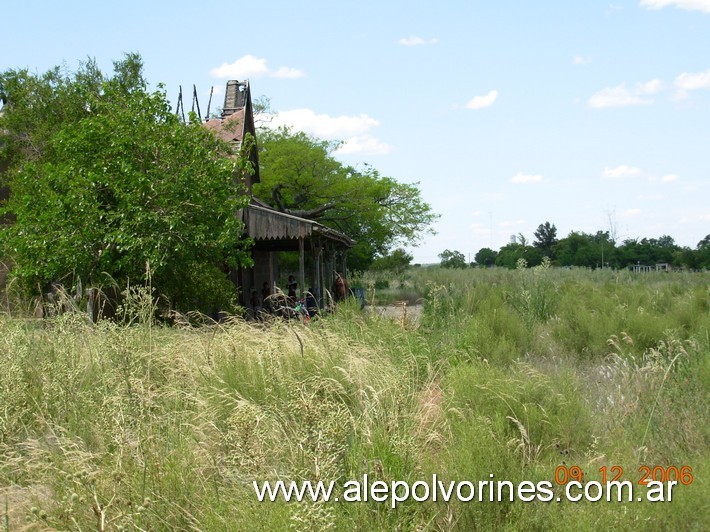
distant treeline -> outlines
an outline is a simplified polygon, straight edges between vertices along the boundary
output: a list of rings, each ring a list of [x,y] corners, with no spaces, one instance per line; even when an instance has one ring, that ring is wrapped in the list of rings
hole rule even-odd
[[[695,270],[710,269],[710,234],[704,237],[695,248],[678,246],[672,237],[665,235],[658,238],[625,239],[619,245],[609,231],[598,231],[594,234],[573,231],[566,238],[557,239],[555,226],[548,222],[540,225],[535,233],[535,238],[531,243],[522,235],[518,235],[515,240],[496,251],[489,248],[482,248],[475,254],[475,261],[469,266],[499,266],[511,268],[518,266],[520,259],[525,259],[527,266],[532,267],[541,264],[544,257],[548,257],[555,266],[573,266],[593,268],[607,267],[616,269],[629,268],[636,266],[654,266],[660,264],[667,264],[669,268]],[[463,253],[447,250],[439,255],[443,267],[468,267]]]

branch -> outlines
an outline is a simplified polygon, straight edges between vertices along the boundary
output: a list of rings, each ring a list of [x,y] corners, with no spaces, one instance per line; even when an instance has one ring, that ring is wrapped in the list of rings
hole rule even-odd
[[[330,202],[328,203],[316,208],[307,210],[298,210],[284,209],[281,204],[279,210],[288,214],[299,217],[314,220],[322,216],[326,212],[336,206],[336,202]]]

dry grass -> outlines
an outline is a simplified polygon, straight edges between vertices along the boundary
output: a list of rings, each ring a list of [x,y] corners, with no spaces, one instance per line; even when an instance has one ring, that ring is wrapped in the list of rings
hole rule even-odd
[[[361,312],[356,304],[339,305],[336,313],[305,326],[293,320],[261,324],[235,318],[219,324],[193,316],[169,328],[154,324],[148,292],[137,290],[128,326],[107,322],[91,327],[83,314],[71,312],[42,321],[0,317],[0,515],[14,528],[44,529],[153,530],[314,529],[413,530],[629,528],[643,521],[665,528],[701,526],[707,507],[710,430],[705,416],[710,403],[710,292],[691,278],[665,276],[646,286],[633,279],[596,278],[588,273],[533,271],[521,282],[516,272],[450,272],[451,278],[418,279],[430,296],[418,322],[410,322],[412,306],[392,319]],[[562,462],[592,471],[619,463],[632,472],[640,465],[691,465],[698,479],[668,506],[560,505],[405,503],[394,512],[375,502],[348,505],[257,503],[250,481],[267,479],[343,481],[369,475],[371,479],[416,481],[436,474],[443,479],[476,481],[494,475],[514,481],[548,479]],[[526,290],[524,299],[516,299],[513,290]]]

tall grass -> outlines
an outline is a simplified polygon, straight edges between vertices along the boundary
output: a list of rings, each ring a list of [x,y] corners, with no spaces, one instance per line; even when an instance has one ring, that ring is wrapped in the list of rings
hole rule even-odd
[[[416,327],[361,311],[356,303],[341,304],[335,313],[305,326],[297,321],[256,324],[234,319],[221,324],[162,327],[152,321],[150,290],[136,290],[125,311],[129,319],[92,325],[77,311],[41,321],[0,316],[0,521],[7,528],[91,529],[310,530],[317,529],[416,530],[632,528],[643,522],[661,528],[703,529],[710,522],[708,472],[710,465],[710,278],[706,275],[596,272],[543,268],[516,271],[414,269],[407,273],[406,289],[426,299],[424,314]],[[601,466],[623,465],[628,480],[637,481],[639,465],[692,466],[694,483],[676,489],[673,503],[509,503],[405,502],[395,510],[382,503],[258,503],[251,487],[252,480],[335,480],[339,491],[346,480],[368,477],[385,481],[429,479],[433,473],[446,480],[548,480],[560,464],[577,465],[596,481]]]

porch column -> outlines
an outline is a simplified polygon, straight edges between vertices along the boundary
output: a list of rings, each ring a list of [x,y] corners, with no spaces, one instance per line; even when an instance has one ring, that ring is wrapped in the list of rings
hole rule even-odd
[[[321,308],[321,304],[320,300],[322,292],[322,270],[321,266],[322,256],[322,251],[323,249],[320,242],[316,245],[315,253],[316,251],[315,262],[315,279],[313,287],[315,292],[317,292],[312,295],[315,297],[318,307]]]
[[[305,292],[307,287],[305,287],[305,259],[304,242],[304,238],[300,236],[299,241],[299,280],[301,292],[301,297],[304,297]]]

